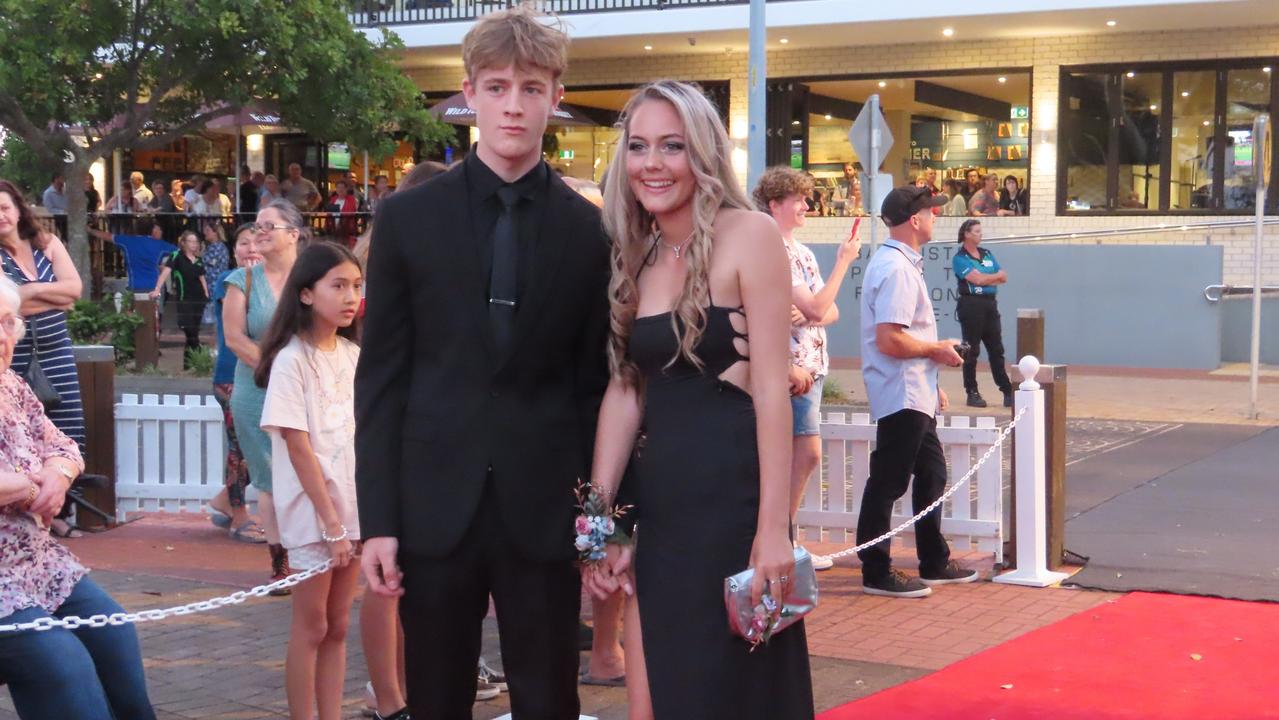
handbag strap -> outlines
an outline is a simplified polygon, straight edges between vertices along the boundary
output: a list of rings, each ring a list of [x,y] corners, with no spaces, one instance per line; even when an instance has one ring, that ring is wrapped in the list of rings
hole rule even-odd
[[[26,320],[29,328],[32,344],[32,362],[38,362],[39,349],[38,328],[38,323],[34,315]]]

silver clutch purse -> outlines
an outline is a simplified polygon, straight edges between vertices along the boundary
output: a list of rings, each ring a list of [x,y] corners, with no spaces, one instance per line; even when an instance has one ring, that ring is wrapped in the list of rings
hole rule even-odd
[[[796,548],[794,552],[795,566],[788,585],[788,592],[779,610],[775,599],[766,592],[764,600],[759,606],[753,606],[751,602],[751,586],[755,570],[750,568],[724,579],[724,595],[730,628],[736,634],[755,646],[767,641],[770,637],[793,624],[812,611],[818,604],[818,587],[811,556],[802,548]]]

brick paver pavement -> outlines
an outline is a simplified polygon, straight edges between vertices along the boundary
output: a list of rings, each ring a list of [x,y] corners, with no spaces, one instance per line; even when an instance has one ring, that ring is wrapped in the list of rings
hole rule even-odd
[[[942,587],[922,601],[869,597],[861,593],[855,557],[820,575],[822,602],[807,623],[818,709],[832,707],[914,678],[1114,597],[1106,593],[1058,589],[1039,590],[988,583]],[[138,625],[152,699],[162,720],[284,718],[283,662],[290,617],[289,599],[262,599],[217,611]],[[265,549],[231,542],[199,516],[151,515],[129,525],[67,543],[93,568],[96,579],[128,609],[166,607],[221,595],[265,581]],[[358,617],[353,617],[348,648],[347,717],[358,718],[366,672],[358,637]],[[625,695],[622,689],[582,687],[583,711],[607,720],[625,719]],[[476,705],[475,720],[489,720],[509,711],[506,697]],[[485,656],[497,660],[496,626],[491,617],[485,624]],[[16,719],[6,693],[0,694],[0,720]],[[990,559],[960,555],[959,559],[989,572]],[[914,565],[908,553],[897,552],[900,567]],[[837,547],[814,545],[819,553]]]

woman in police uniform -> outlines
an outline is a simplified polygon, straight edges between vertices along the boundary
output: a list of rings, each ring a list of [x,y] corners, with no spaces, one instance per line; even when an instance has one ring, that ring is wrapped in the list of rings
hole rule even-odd
[[[958,297],[957,317],[961,325],[963,341],[971,348],[964,354],[963,377],[968,406],[985,408],[987,404],[977,389],[976,366],[981,344],[985,345],[994,381],[1003,394],[1005,408],[1013,405],[1012,387],[1006,372],[1000,320],[996,299],[998,287],[1006,282],[1006,275],[990,251],[981,247],[982,227],[979,220],[969,219],[959,227],[958,242],[962,246],[951,264],[958,283]]]

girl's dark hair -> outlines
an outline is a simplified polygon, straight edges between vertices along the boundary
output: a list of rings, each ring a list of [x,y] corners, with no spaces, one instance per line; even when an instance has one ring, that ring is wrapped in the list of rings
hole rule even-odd
[[[261,388],[267,387],[274,360],[278,354],[291,340],[294,336],[310,330],[313,322],[312,308],[301,301],[300,294],[303,289],[314,289],[315,285],[334,268],[346,263],[361,267],[354,255],[344,246],[329,242],[313,242],[300,252],[287,278],[275,311],[260,346],[260,360],[254,372],[254,383]],[[338,335],[358,344],[359,330],[359,317],[350,326],[338,329]]]
[[[47,236],[37,223],[22,193],[15,184],[7,180],[0,179],[0,193],[5,193],[10,196],[19,214],[17,225],[18,236],[27,242],[35,249],[43,250],[47,242]]]
[[[973,218],[965,221],[959,226],[957,243],[962,245],[965,239],[966,235],[973,226],[980,225],[981,221],[978,219]]]
[[[213,180],[205,179],[198,187],[197,192],[202,195],[208,192],[215,184]]]
[[[1016,176],[1009,174],[1004,177],[1002,182],[1005,188],[1009,181],[1014,181],[1020,190],[1020,183]]]

